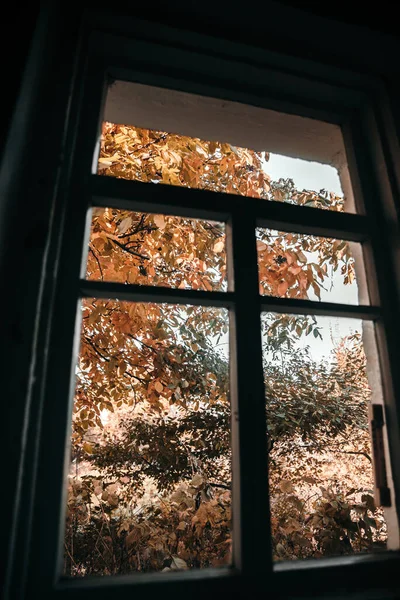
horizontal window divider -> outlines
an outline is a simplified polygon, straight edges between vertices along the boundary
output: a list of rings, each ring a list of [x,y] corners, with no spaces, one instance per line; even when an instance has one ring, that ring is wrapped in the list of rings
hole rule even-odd
[[[127,180],[107,176],[91,175],[91,201],[93,206],[111,207],[140,212],[158,213],[183,217],[226,221],[233,212],[245,212],[252,215],[257,221],[257,226],[348,240],[361,242],[368,239],[370,228],[367,216],[307,207],[286,203],[192,188]]]
[[[292,561],[285,561],[277,562],[274,566],[274,573],[281,573],[303,571],[320,570],[334,571],[338,569],[353,569],[358,566],[366,564],[373,568],[374,566],[382,568],[383,563],[389,561],[400,563],[400,552],[387,550],[379,553],[346,555],[338,556],[331,556],[315,559]]]
[[[381,316],[381,309],[375,306],[361,305],[353,305],[297,299],[287,298],[280,298],[269,296],[262,296],[260,302],[262,312],[274,312],[292,314],[306,314],[318,316],[333,316],[353,318],[359,318],[365,320],[378,320]]]
[[[207,582],[220,582],[226,585],[227,580],[237,581],[240,573],[232,567],[213,568],[211,567],[203,569],[180,571],[165,573],[160,572],[146,573],[134,573],[120,574],[116,576],[83,578],[78,579],[66,578],[61,578],[57,583],[56,589],[63,592],[69,592],[73,594],[80,591],[88,593],[92,593],[106,590],[109,592],[122,590],[125,594],[130,590],[141,590],[142,586],[158,588],[158,586],[169,586],[173,588],[177,586],[206,586]]]
[[[186,289],[178,289],[162,287],[106,282],[81,279],[79,283],[80,293],[82,297],[112,299],[135,302],[167,303],[172,304],[186,304],[206,306],[231,308],[234,304],[235,292],[227,292],[209,291]]]

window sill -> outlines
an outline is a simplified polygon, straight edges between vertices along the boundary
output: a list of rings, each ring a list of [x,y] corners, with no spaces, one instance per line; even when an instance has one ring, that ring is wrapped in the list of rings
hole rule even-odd
[[[124,598],[134,592],[142,592],[146,594],[146,599],[153,597],[198,598],[225,596],[231,594],[236,598],[247,597],[263,598],[274,589],[274,598],[296,600],[327,598],[331,600],[346,598],[353,600],[370,600],[399,598],[400,592],[400,583],[398,576],[400,561],[400,552],[382,552],[381,554],[302,561],[284,562],[275,565],[273,574],[264,573],[257,577],[249,578],[241,575],[235,569],[223,568],[161,574],[122,575],[117,577],[103,577],[84,579],[60,579],[55,592],[55,596],[72,597],[77,600],[81,597],[90,600],[93,596],[96,600]]]

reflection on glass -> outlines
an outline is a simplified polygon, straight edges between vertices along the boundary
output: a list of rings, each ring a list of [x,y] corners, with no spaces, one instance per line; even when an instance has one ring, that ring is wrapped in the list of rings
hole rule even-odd
[[[72,577],[190,569],[229,564],[231,536],[230,461],[230,412],[228,396],[228,315],[225,309],[87,299],[82,304],[81,346],[76,375],[70,467],[68,478],[68,499],[64,546],[64,575]]]
[[[269,473],[273,555],[275,561],[314,558],[373,551],[385,548],[387,533],[383,510],[374,506],[371,444],[368,423],[368,405],[371,399],[371,392],[367,375],[367,364],[363,343],[363,334],[368,333],[371,338],[373,324],[345,318],[301,316],[263,313],[262,318],[264,376],[266,396],[268,445],[270,469]]]
[[[278,175],[271,177],[269,173],[269,152],[264,151],[260,152],[222,142],[211,141],[170,133],[104,122],[101,141],[101,149],[98,164],[98,174],[108,176],[145,182],[160,183],[227,193],[329,210],[344,211],[344,198],[332,191],[297,188],[294,179]],[[308,162],[273,155],[279,159],[293,160],[293,173],[299,173],[299,162],[304,163],[305,171],[310,169]],[[324,175],[316,173],[320,164],[314,163],[315,177],[311,178],[319,188]],[[291,172],[284,161],[284,172]],[[273,166],[271,173],[277,172],[277,165]]]
[[[225,223],[143,213],[107,208],[93,208],[92,216],[86,277],[89,279],[134,284],[149,285],[177,288],[187,288],[211,291],[223,291],[227,290],[226,272]]]
[[[257,228],[256,232],[260,291],[262,295],[291,298],[318,300],[348,304],[359,304],[359,295],[363,303],[368,303],[360,244],[335,239],[302,234],[291,233],[262,228]],[[361,289],[359,289],[358,280],[360,280]]]

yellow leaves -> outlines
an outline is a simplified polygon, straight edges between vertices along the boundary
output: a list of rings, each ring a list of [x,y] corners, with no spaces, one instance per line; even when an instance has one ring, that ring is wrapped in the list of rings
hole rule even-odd
[[[156,381],[154,385],[155,388],[157,392],[161,394],[163,390],[163,386],[160,381]]]
[[[273,199],[277,201],[283,201],[285,198],[285,193],[280,189],[274,189],[272,195],[273,195]]]
[[[294,487],[292,482],[288,480],[284,480],[280,482],[279,486],[280,490],[284,493],[291,493],[294,491]]]
[[[192,479],[190,483],[191,485],[197,489],[198,489],[202,486],[204,482],[203,478],[200,474],[196,474]]]
[[[182,509],[190,508],[194,508],[195,504],[194,499],[190,496],[181,488],[177,489],[170,497],[171,502],[177,505]]]
[[[217,500],[213,498],[213,500],[207,502],[203,502],[198,509],[195,514],[192,518],[192,525],[195,526],[196,535],[199,537],[202,535],[202,531],[208,522],[213,528],[220,520],[221,522],[222,512]]]
[[[117,228],[120,234],[124,234],[132,227],[133,221],[132,217],[125,217],[117,226]]]
[[[110,506],[110,507],[115,508],[117,507],[119,503],[118,496],[115,494],[109,494],[107,500],[107,501]]]
[[[217,378],[215,374],[210,372],[206,374],[206,379],[213,385],[215,385],[216,384]]]
[[[305,476],[303,479],[303,481],[310,484],[314,484],[317,483],[317,479],[316,481],[315,477],[309,476]]]
[[[219,238],[215,243],[213,247],[213,251],[216,253],[221,253],[224,249],[225,243],[225,239],[223,238]]]
[[[148,524],[144,523],[135,523],[133,527],[126,537],[125,539],[125,543],[128,548],[136,543],[140,542],[144,539],[149,537],[150,533],[150,528]]]
[[[166,223],[164,215],[160,214],[154,216],[154,222],[157,227],[162,230],[164,230],[166,225]]]
[[[82,447],[85,453],[86,452],[88,454],[93,454],[93,445],[88,442],[84,442]]]
[[[177,529],[177,530],[181,531],[185,531],[187,527],[187,524],[183,521],[182,521],[178,524]]]
[[[177,556],[173,555],[172,558],[171,569],[174,570],[187,570],[188,568],[187,563],[182,559]]]
[[[180,489],[180,490],[175,491],[171,496],[170,498],[171,502],[178,504],[179,504],[185,500],[186,499],[186,495],[184,491]]]
[[[113,156],[103,157],[98,159],[98,162],[105,168],[120,160],[120,154],[116,152]]]

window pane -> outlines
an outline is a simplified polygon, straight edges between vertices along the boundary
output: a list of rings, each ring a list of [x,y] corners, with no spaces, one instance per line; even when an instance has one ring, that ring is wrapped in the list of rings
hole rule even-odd
[[[239,147],[222,141],[208,141],[203,139],[137,127],[104,122],[98,166],[98,174],[108,176],[145,182],[160,183],[227,193],[335,211],[344,211],[345,201],[337,171],[332,167],[314,162],[310,171],[310,163],[299,159],[273,155],[266,151],[256,151],[250,148]],[[296,178],[300,183],[296,185]]]
[[[313,300],[318,300],[348,304],[369,304],[360,244],[336,239],[279,231],[263,228],[256,229],[260,291],[262,295]]]
[[[105,105],[98,173],[102,175],[218,191],[330,210],[354,212],[355,208],[341,126],[329,123],[236,102],[137,83],[117,80],[108,87]]]
[[[91,279],[133,284],[152,285],[176,288],[188,288],[212,291],[223,291],[227,289],[226,273],[225,224],[219,222],[190,219],[107,208],[93,208],[86,278]]]
[[[383,510],[374,506],[373,487],[372,454],[368,420],[368,406],[371,400],[371,373],[364,351],[363,338],[371,339],[373,325],[356,319],[286,315],[263,313],[262,320],[264,373],[267,411],[267,424],[273,556],[275,561],[325,557],[386,549],[387,530]],[[376,362],[370,354],[372,350],[368,347],[368,361]]]
[[[65,543],[64,574],[72,577],[201,568],[229,564],[231,536],[230,463],[230,411],[228,395],[228,315],[225,309],[87,299],[82,304],[81,348],[76,373],[76,391],[74,400]]]

